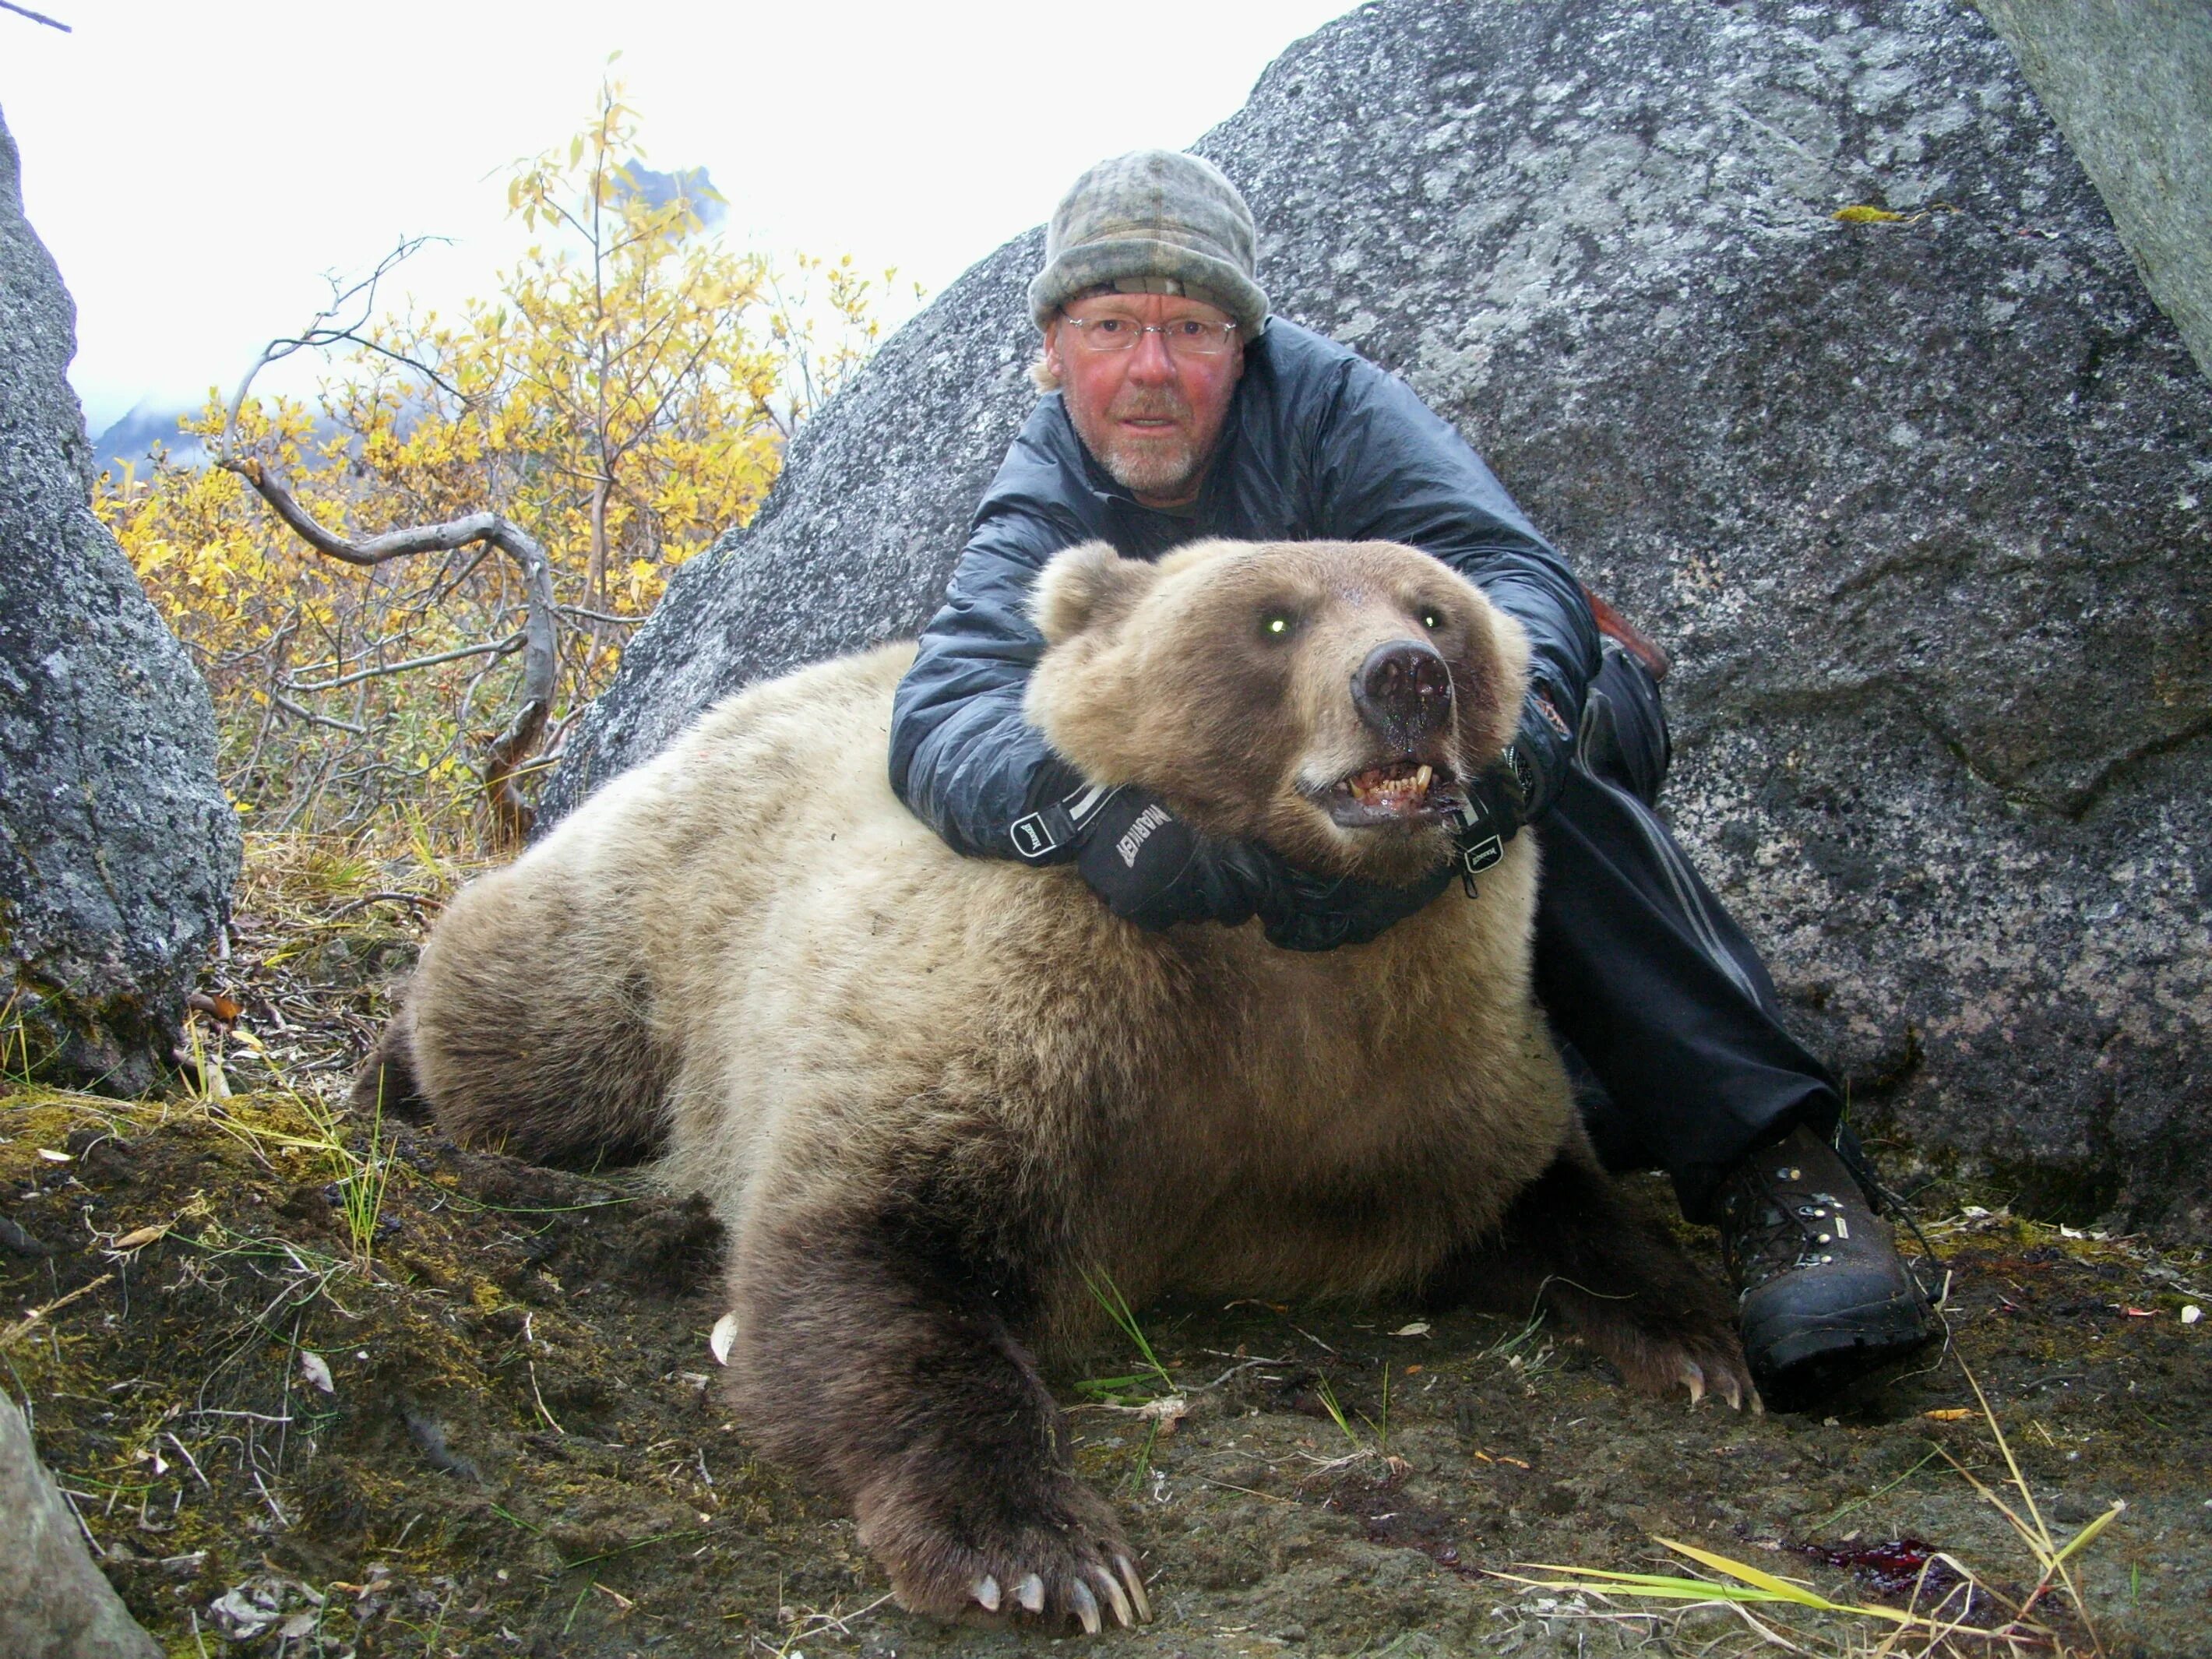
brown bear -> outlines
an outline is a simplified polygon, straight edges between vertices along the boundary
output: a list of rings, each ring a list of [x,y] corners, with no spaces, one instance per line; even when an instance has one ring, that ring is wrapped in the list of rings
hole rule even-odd
[[[757,1443],[847,1503],[908,1608],[1082,1623],[1146,1616],[1146,1589],[1115,1513],[1071,1473],[1060,1413],[1032,1356],[1085,1337],[1099,1317],[1085,1279],[1105,1275],[1135,1304],[1164,1290],[1302,1299],[1425,1291],[1524,1314],[1537,1297],[1640,1389],[1751,1397],[1744,1362],[1717,1290],[1600,1175],[1529,987],[1536,838],[1521,835],[1468,900],[1456,887],[1371,942],[1314,955],[1272,947],[1256,924],[1139,930],[1109,914],[1073,870],[958,857],[896,799],[885,779],[890,702],[911,649],[897,646],[806,669],[725,701],[657,758],[611,781],[512,866],[471,884],[445,913],[362,1091],[417,1095],[458,1139],[544,1161],[659,1152],[668,1181],[709,1194],[728,1230],[733,1395]],[[1028,717],[1096,785],[1144,785],[1205,832],[1264,840],[1304,868],[1402,883],[1447,856],[1449,788],[1501,753],[1522,702],[1528,647],[1518,627],[1440,562],[1395,544],[1205,543],[1142,563],[1096,543],[1062,554],[1040,577],[1034,612],[1047,644],[1028,692]],[[1414,722],[1395,717],[1374,678],[1390,662],[1444,701]]]

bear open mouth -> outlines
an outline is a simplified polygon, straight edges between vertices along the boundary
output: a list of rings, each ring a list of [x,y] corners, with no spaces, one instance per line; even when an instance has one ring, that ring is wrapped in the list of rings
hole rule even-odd
[[[1340,779],[1326,791],[1320,802],[1340,827],[1356,828],[1435,821],[1454,800],[1446,787],[1455,780],[1447,769],[1409,758],[1373,766]]]

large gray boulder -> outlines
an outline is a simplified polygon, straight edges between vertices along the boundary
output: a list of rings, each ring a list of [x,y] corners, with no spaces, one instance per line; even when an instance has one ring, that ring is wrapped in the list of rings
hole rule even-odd
[[[18,1020],[31,1057],[60,1076],[128,1093],[151,1085],[174,1042],[187,988],[223,915],[240,860],[240,828],[215,775],[216,734],[210,696],[184,649],[155,611],[116,542],[89,511],[91,447],[65,371],[74,350],[74,307],[47,252],[22,216],[17,149],[0,124],[0,957],[10,1032]]]
[[[0,1651],[12,1659],[160,1659],[161,1649],[139,1626],[93,1560],[75,1517],[36,1455],[27,1420],[12,1398],[0,1391]]]
[[[2113,215],[2118,234],[2136,260],[2148,290],[2188,341],[2200,368],[2212,375],[2212,9],[2201,0],[1975,0],[2012,48],[2038,97],[2061,128]]]
[[[1767,951],[1803,1033],[1844,1068],[1862,1122],[2009,1177],[2026,1206],[2212,1234],[2212,864],[2204,803],[2212,794],[2212,392],[2142,284],[2096,192],[1984,21],[1954,1],[1383,0],[1323,28],[1268,69],[1247,107],[1198,145],[1251,196],[1277,307],[1398,370],[1467,434],[1587,577],[1673,647],[1678,754],[1670,809],[1701,865]],[[570,750],[554,804],[654,749],[712,696],[812,657],[913,630],[933,609],[975,496],[1031,401],[1021,285],[1038,257],[1034,233],[976,267],[901,334],[800,441],[759,520],[684,570]],[[1849,206],[1906,216],[1838,221]]]

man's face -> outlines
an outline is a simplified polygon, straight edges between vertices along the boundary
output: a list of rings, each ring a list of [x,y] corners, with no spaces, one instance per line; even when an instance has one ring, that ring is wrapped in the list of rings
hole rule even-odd
[[[1211,356],[1171,355],[1161,333],[1146,331],[1134,348],[1121,351],[1089,350],[1066,319],[1122,319],[1133,326],[1161,326],[1194,319],[1215,325],[1230,322],[1229,314],[1206,302],[1184,297],[1152,295],[1103,295],[1071,301],[1045,331],[1046,367],[1059,378],[1067,411],[1085,446],[1111,477],[1149,507],[1179,507],[1194,500],[1219,437],[1243,361],[1241,339],[1232,332],[1226,349]]]

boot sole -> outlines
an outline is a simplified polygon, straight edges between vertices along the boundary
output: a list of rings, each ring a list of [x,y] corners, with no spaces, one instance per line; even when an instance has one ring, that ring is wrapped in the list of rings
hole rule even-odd
[[[1769,1408],[1784,1412],[1799,1410],[1855,1386],[1884,1380],[1892,1369],[1912,1358],[1940,1338],[1941,1328],[1923,1316],[1917,1304],[1890,1302],[1842,1310],[1808,1324],[1800,1322],[1791,1336],[1767,1346],[1747,1340],[1755,1382]]]

